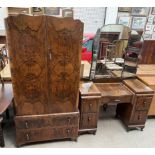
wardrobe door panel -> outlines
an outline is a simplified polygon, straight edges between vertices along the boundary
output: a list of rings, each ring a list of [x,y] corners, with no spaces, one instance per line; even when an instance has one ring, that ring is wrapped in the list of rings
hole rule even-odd
[[[50,106],[50,112],[54,113],[55,112],[68,112],[77,111],[78,109],[79,84],[80,76],[81,54],[82,47],[83,29],[83,23],[78,20],[74,20],[71,18],[59,18],[48,16],[47,19],[47,24],[48,52],[49,56],[48,62],[49,86],[50,93],[49,94],[50,98],[49,102]]]
[[[20,115],[41,114],[48,113],[48,91],[47,86],[48,88],[47,81],[47,57],[46,34],[46,30],[45,28],[46,20],[45,16],[37,16],[33,17],[25,15],[19,15],[17,16],[10,16],[5,20],[7,36],[7,41],[10,59],[11,72],[14,94],[15,107],[16,111],[16,115]]]

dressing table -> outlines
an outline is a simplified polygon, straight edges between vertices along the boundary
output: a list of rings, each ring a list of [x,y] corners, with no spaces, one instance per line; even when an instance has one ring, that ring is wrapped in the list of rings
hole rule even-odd
[[[141,50],[142,39],[137,32],[131,32],[130,28],[126,28],[126,26],[120,25],[111,25],[113,24],[103,27],[97,31],[94,41],[93,48],[93,53],[90,71],[88,77],[81,79],[80,90],[80,99],[79,103],[80,117],[80,128],[79,133],[83,132],[96,133],[99,113],[99,108],[102,106],[116,105],[116,115],[124,124],[128,132],[132,129],[139,129],[143,130],[147,117],[150,106],[154,93],[152,89],[137,78],[136,73],[138,64],[138,60]],[[114,44],[109,48],[108,44],[104,48],[104,52],[100,53],[103,48],[99,42],[103,40],[102,36],[102,32],[106,31],[110,32],[109,35],[111,35],[111,31],[116,30],[122,35],[117,38],[119,38],[118,41],[114,41],[109,44]],[[123,48],[118,50],[114,43],[121,42],[125,42],[124,46],[120,46]],[[117,53],[112,54],[109,58],[107,54],[111,49]],[[103,55],[105,52],[104,59],[101,60],[99,55]],[[120,51],[122,51],[122,57],[117,57],[120,56]],[[108,37],[108,33],[106,33],[106,40]],[[121,63],[117,61],[115,60],[121,60]],[[112,41],[110,36],[109,42]],[[137,45],[137,41],[139,46],[133,46]],[[110,48],[114,46],[114,49]],[[121,36],[124,34],[126,36]],[[119,54],[116,52],[119,51]],[[109,64],[110,68],[108,66]]]
[[[97,124],[99,112],[99,107],[105,105],[117,105],[116,113],[116,117],[118,117],[122,120],[128,131],[131,129],[139,129],[139,127],[142,131],[144,129],[147,116],[149,109],[154,93],[154,91],[139,80],[136,78],[132,79],[126,80],[121,81],[123,82],[105,83],[98,83],[82,82],[80,85],[80,105],[79,103],[80,111],[80,128],[79,132],[85,132],[94,133],[95,135],[97,128]]]

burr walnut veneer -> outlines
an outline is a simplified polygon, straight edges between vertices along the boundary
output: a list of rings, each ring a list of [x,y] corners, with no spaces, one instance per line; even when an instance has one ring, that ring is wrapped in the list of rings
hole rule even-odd
[[[48,140],[70,138],[76,140],[78,135],[79,123],[78,100],[79,102],[79,86],[80,72],[81,46],[83,34],[83,23],[78,20],[74,20],[71,18],[60,18],[49,16],[36,16],[18,15],[16,16],[9,16],[5,21],[7,41],[10,59],[10,64],[14,95],[16,118],[15,116],[16,134],[16,142],[18,146],[27,143]]]
[[[79,133],[87,132],[95,134],[97,129],[97,123],[98,119],[99,107],[101,97],[101,93],[93,83],[87,82],[89,83],[82,82],[80,85],[80,102],[79,106],[80,112],[80,124]]]

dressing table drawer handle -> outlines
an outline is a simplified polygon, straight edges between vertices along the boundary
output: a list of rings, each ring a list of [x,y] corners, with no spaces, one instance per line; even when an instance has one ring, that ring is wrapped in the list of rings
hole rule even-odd
[[[144,103],[144,107],[146,107],[147,102],[146,101],[142,102]]]
[[[115,102],[120,102],[122,100],[116,99],[115,98]]]
[[[70,129],[68,129],[66,131],[68,135],[70,133]]]
[[[89,104],[89,109],[91,109],[92,105],[92,103]]]

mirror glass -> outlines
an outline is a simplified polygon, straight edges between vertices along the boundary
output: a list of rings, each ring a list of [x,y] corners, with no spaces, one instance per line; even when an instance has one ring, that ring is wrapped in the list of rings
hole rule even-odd
[[[92,81],[92,79],[105,78],[126,78],[135,76],[137,69],[138,62],[140,58],[140,54],[142,50],[143,43],[143,39],[136,30],[132,30],[128,27],[123,25],[109,24],[111,25],[106,25],[97,30],[97,32],[94,38],[92,48],[92,57],[90,73],[89,77]]]

